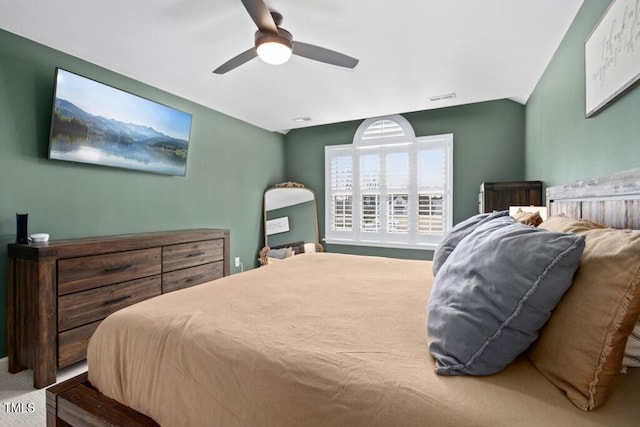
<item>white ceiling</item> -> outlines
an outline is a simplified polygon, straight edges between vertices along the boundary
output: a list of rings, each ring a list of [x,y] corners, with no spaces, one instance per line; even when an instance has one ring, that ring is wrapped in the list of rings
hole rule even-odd
[[[268,130],[285,132],[294,128],[506,98],[525,104],[580,7],[583,0],[267,0],[266,5],[284,15],[282,27],[290,31],[296,40],[318,45],[356,57],[361,61],[353,71],[294,56],[288,63],[278,66],[267,65],[257,58],[224,75],[214,75],[212,70],[237,54],[253,46],[255,25],[239,0],[113,0],[98,2],[83,0],[48,1],[36,0],[0,0],[0,28],[30,39]],[[453,100],[430,101],[433,96],[456,93]],[[298,117],[310,117],[312,121],[297,123],[292,120]]]

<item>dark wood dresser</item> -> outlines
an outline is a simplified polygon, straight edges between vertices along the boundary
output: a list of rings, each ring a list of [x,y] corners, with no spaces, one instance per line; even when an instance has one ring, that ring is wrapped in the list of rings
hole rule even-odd
[[[529,206],[534,205],[539,207],[542,203],[542,181],[513,181],[509,182],[485,182],[480,185],[479,198],[479,213],[508,210],[510,206]]]
[[[85,359],[89,339],[103,318],[119,309],[164,293],[199,284],[228,275],[230,271],[229,255],[230,245],[229,231],[221,229],[194,229],[79,239],[60,240],[28,245],[8,244],[7,320],[9,372],[14,373],[30,367],[34,372],[34,387],[42,388],[55,382],[57,370]]]

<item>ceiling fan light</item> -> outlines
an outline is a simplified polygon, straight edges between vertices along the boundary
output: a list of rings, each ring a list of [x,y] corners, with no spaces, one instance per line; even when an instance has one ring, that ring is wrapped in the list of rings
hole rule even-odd
[[[260,43],[257,46],[257,54],[263,61],[269,64],[276,65],[282,64],[288,61],[292,54],[292,48],[284,42],[276,39]]]

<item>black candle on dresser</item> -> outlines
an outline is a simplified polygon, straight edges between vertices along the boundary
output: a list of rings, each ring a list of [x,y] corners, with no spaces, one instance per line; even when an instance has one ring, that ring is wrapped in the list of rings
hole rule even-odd
[[[17,231],[16,236],[16,244],[28,244],[28,213],[21,214],[17,213],[16,216]]]

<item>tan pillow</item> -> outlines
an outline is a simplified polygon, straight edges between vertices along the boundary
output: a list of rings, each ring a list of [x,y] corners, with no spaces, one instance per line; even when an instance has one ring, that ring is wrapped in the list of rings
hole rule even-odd
[[[604,403],[613,392],[616,379],[620,372],[626,343],[640,312],[640,232],[605,228],[598,224],[581,221],[555,218],[552,222],[545,221],[541,226],[558,231],[577,230],[577,234],[586,236],[586,246],[573,283],[556,308],[550,319],[541,332],[539,340],[529,349],[528,356],[533,363],[548,379],[565,392],[570,400],[582,410],[591,410]],[[561,222],[563,227],[556,227]]]
[[[535,227],[539,226],[543,221],[539,211],[531,212],[526,212],[520,209],[514,214],[513,218],[517,221],[521,223]]]
[[[555,215],[549,217],[540,224],[539,227],[544,228],[550,231],[563,232],[571,232],[576,233],[593,229],[602,228],[608,228],[604,225],[600,224],[584,219],[580,219],[569,217],[563,214]]]

